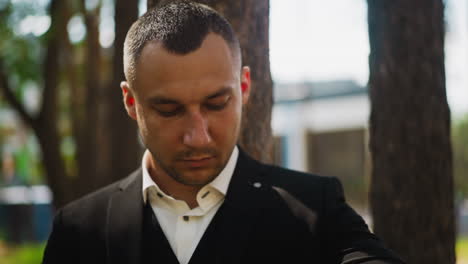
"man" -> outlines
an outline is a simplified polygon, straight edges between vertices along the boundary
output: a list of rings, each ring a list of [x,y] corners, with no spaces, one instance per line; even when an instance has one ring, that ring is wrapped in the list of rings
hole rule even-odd
[[[236,145],[240,129],[242,108],[248,101],[250,90],[250,69],[242,66],[239,43],[229,23],[217,13],[206,6],[185,1],[167,4],[144,14],[130,29],[125,40],[124,59],[126,81],[121,83],[124,104],[129,116],[137,122],[143,142],[147,149],[143,157],[141,168],[126,178],[70,204],[58,212],[44,256],[44,263],[297,263],[403,263],[371,234],[363,220],[345,203],[340,183],[336,179],[316,176],[261,164],[251,159]]]

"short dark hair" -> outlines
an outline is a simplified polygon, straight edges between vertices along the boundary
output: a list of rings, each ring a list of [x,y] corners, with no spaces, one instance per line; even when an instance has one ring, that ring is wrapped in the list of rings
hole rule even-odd
[[[200,47],[203,41],[209,33],[214,33],[220,35],[226,42],[229,46],[234,60],[240,65],[241,58],[239,42],[231,26],[227,20],[213,9],[205,5],[185,0],[180,1],[173,1],[156,7],[149,10],[136,21],[131,27],[127,34],[124,44],[124,71],[126,79],[132,83],[135,79],[135,70],[140,54],[147,43],[153,41],[160,42],[167,51],[177,54],[184,55],[196,50]]]

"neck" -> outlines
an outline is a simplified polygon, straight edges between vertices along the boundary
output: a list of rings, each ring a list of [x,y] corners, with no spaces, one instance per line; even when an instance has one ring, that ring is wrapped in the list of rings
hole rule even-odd
[[[169,195],[175,199],[185,201],[191,209],[198,207],[198,203],[196,199],[198,193],[202,186],[196,186],[188,185],[181,183],[177,181],[158,166],[157,166],[152,158],[148,165],[148,171],[152,179],[158,186],[163,192]]]

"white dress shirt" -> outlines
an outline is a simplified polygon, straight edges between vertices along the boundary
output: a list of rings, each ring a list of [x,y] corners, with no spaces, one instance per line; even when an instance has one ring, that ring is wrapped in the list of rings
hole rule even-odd
[[[237,162],[238,154],[237,145],[233,151],[226,166],[221,172],[213,181],[202,188],[197,194],[198,207],[191,209],[185,201],[177,200],[163,192],[153,180],[149,174],[147,165],[149,161],[150,154],[148,150],[145,151],[142,161],[143,183],[143,199],[145,203],[149,201],[157,219],[175,255],[181,264],[187,264],[194,252],[201,238],[215,214],[224,201],[227,190]]]

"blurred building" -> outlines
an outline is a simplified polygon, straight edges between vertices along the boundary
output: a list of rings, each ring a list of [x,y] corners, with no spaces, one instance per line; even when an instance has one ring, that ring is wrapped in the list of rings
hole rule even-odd
[[[356,207],[367,208],[367,186],[370,170],[369,156],[367,150],[367,127],[370,110],[367,89],[350,80],[339,80],[339,81],[284,84],[277,84],[274,89],[275,99],[272,126],[275,139],[275,158],[277,164],[293,169],[331,176],[338,176],[345,186],[347,196]]]
[[[353,207],[363,215],[367,222],[371,224],[368,199],[368,188],[371,172],[371,160],[367,145],[368,139],[368,123],[370,115],[370,104],[367,88],[347,79],[338,81],[280,84],[274,86],[275,104],[273,110],[272,128],[275,139],[274,146],[276,164],[289,168],[329,176],[339,177],[344,186],[346,197]],[[459,235],[468,235],[468,200],[460,200],[457,209],[457,226]]]

